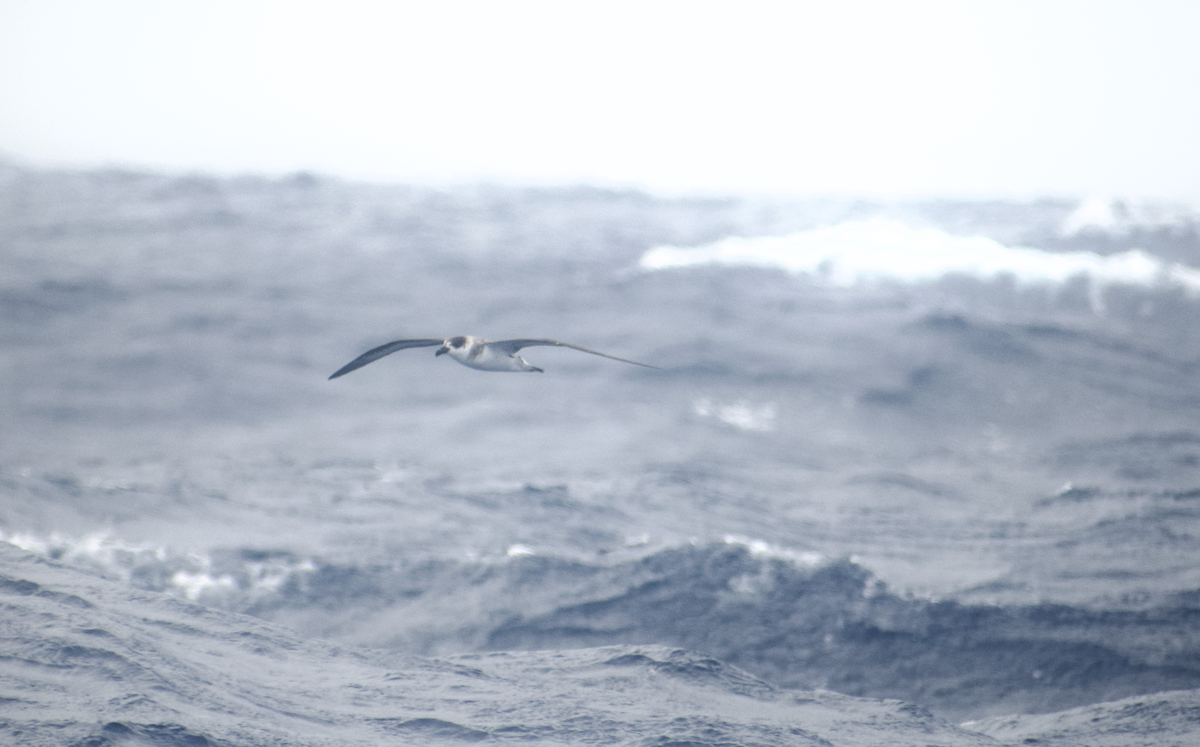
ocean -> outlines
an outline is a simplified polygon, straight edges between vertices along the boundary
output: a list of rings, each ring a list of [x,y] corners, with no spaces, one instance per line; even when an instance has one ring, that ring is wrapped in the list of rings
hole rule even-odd
[[[309,645],[373,652],[391,662],[513,661],[537,671],[536,656],[667,669],[678,659],[719,667],[733,687],[903,701],[947,727],[967,721],[1025,738],[1044,715],[1171,691],[1200,693],[1200,210],[1185,206],[1101,200],[879,202],[655,197],[635,191],[485,185],[447,189],[354,183],[309,173],[277,178],[26,169],[0,165],[0,528],[12,580],[30,563],[105,583],[107,598],[252,617]],[[400,351],[331,382],[326,377],[365,350],[397,338],[462,336],[552,338],[660,367],[652,370],[562,348],[528,347],[520,354],[545,373],[480,373],[424,347]],[[268,737],[200,735],[182,715],[169,723],[83,713],[78,729],[91,744],[152,743],[273,744]],[[10,682],[12,744],[56,744],[28,697],[40,687]],[[429,740],[508,740],[500,731],[433,714]],[[694,743],[811,743],[785,731],[686,737]],[[611,741],[668,738],[642,721]],[[956,726],[947,744],[1002,743]],[[1200,740],[1200,705],[1178,732]],[[23,626],[7,637],[32,651],[34,633]],[[578,729],[535,738],[582,744]]]

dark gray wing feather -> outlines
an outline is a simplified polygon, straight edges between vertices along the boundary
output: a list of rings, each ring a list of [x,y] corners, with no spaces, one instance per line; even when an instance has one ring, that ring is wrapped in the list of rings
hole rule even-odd
[[[547,339],[513,339],[492,342],[488,342],[489,346],[511,355],[523,348],[533,346],[556,346],[565,347],[591,354],[631,364],[654,369],[659,369],[659,367],[631,360],[618,357],[564,342]]]
[[[399,350],[416,347],[425,347],[445,344],[445,340],[440,338],[423,338],[419,339],[406,339],[393,341],[367,351],[344,366],[329,377],[330,381],[341,376],[364,366],[380,358]]]

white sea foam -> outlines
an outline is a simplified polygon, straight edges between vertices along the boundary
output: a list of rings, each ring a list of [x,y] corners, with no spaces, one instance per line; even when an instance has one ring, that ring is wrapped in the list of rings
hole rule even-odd
[[[0,529],[0,541],[5,541],[28,551],[67,562],[85,562],[121,577],[124,581],[129,581],[134,567],[151,563],[162,563],[168,560],[167,550],[161,546],[132,544],[111,537],[106,533],[95,533],[79,538],[54,532],[47,537],[25,532],[6,533]]]
[[[214,590],[233,590],[236,586],[234,579],[230,576],[226,575],[215,578],[207,573],[190,573],[186,571],[177,571],[171,578],[172,584],[183,592],[187,598],[194,601],[207,591]]]
[[[176,552],[160,545],[134,545],[103,532],[74,537],[55,532],[46,537],[26,532],[7,533],[0,529],[0,541],[5,541],[31,552],[72,564],[91,567],[129,583],[141,585],[148,579],[163,578],[163,585],[153,584],[155,590],[182,595],[191,600],[196,600],[207,594],[240,590],[250,594],[275,591],[291,574],[314,571],[316,566],[311,560],[272,559],[264,562],[243,562],[235,574],[214,572],[212,560],[208,556],[190,552]]]
[[[779,559],[788,561],[800,567],[815,568],[823,563],[828,559],[822,553],[810,551],[798,551],[780,547],[764,541],[737,535],[726,535],[723,539],[726,544],[745,546],[753,556]]]
[[[878,218],[823,227],[779,237],[729,238],[694,248],[661,246],[650,249],[640,258],[640,268],[650,271],[706,265],[775,267],[843,288],[883,281],[914,283],[933,281],[954,274],[989,280],[1010,276],[1018,285],[1060,284],[1082,277],[1098,289],[1111,285],[1157,286],[1178,285],[1194,295],[1200,295],[1200,270],[1175,263],[1167,263],[1139,249],[1106,256],[1084,251],[1057,253],[1026,247],[1010,247],[988,238],[955,236],[934,228],[917,228],[889,219]]]
[[[777,410],[775,403],[769,402],[758,406],[744,401],[729,403],[716,403],[706,398],[693,401],[693,412],[700,417],[713,417],[726,424],[743,431],[768,432],[774,429]]]

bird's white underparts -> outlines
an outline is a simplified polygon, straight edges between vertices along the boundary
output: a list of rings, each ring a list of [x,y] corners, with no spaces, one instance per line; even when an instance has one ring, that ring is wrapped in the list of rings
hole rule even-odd
[[[510,372],[544,372],[541,368],[531,365],[516,353],[523,348],[535,346],[551,346],[564,347],[622,362],[649,368],[658,367],[618,357],[572,344],[548,339],[516,339],[493,341],[471,336],[456,336],[448,338],[421,338],[396,340],[369,350],[353,360],[331,375],[329,379],[340,377],[394,352],[408,348],[440,346],[434,356],[447,354],[463,365],[480,370]]]

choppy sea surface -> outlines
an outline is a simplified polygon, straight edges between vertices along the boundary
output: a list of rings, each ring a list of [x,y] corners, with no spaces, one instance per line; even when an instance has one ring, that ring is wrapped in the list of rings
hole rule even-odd
[[[1103,200],[909,203],[675,199],[593,189],[427,188],[355,184],[307,174],[281,179],[38,171],[0,165],[0,539],[63,567],[101,574],[119,586],[283,625],[307,639],[403,656],[468,657],[527,651],[603,649],[625,664],[690,656],[739,668],[764,686],[906,700],[949,722],[1058,711],[1200,685],[1200,211],[1188,207]],[[655,371],[555,347],[522,351],[543,374],[479,373],[423,348],[401,351],[332,382],[326,377],[362,351],[399,337],[549,337],[662,367]],[[115,722],[94,744],[117,743],[148,727]],[[1033,733],[992,721],[993,735]]]

